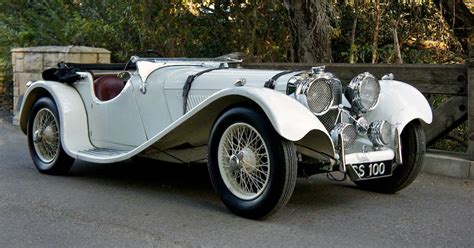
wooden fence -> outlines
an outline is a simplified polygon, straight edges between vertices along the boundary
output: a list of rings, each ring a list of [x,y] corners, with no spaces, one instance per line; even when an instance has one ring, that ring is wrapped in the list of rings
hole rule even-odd
[[[468,119],[468,148],[467,155],[470,160],[474,160],[474,70],[473,63],[468,62],[466,65],[420,65],[406,64],[398,65],[376,64],[318,64],[284,63],[245,63],[241,65],[246,68],[263,69],[285,69],[306,70],[314,66],[325,65],[327,71],[334,73],[343,82],[349,82],[352,78],[360,73],[369,72],[379,78],[388,73],[393,73],[396,80],[402,81],[410,84],[425,94],[445,95],[450,96],[446,101],[433,110],[433,121],[431,125],[424,127],[428,144],[430,144],[441,138],[445,135]]]

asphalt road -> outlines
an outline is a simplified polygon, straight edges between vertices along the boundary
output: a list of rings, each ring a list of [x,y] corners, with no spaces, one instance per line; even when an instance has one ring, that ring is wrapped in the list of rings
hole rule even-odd
[[[61,177],[41,175],[36,171],[27,151],[26,137],[15,127],[0,119],[0,247],[223,247],[421,247],[474,247],[474,182],[422,174],[409,188],[395,195],[388,195],[366,192],[356,189],[351,182],[330,182],[323,175],[298,180],[294,194],[286,207],[266,220],[256,221],[236,217],[227,210],[212,189],[205,166],[185,166],[155,163],[143,164],[128,162],[106,165],[76,162],[68,176]]]

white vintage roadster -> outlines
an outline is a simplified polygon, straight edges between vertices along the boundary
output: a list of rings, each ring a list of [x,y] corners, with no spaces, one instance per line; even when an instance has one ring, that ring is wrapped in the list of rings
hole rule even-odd
[[[389,74],[380,80],[368,73],[357,75],[346,87],[332,74],[319,67],[306,71],[251,70],[240,68],[231,60],[141,58],[134,57],[129,61],[136,69],[130,70],[129,62],[121,73],[94,73],[65,67],[48,70],[43,81],[29,82],[21,107],[20,120],[21,129],[28,137],[29,150],[36,168],[44,174],[66,174],[76,159],[98,163],[111,163],[141,156],[169,162],[184,163],[207,161],[212,184],[226,206],[237,215],[249,218],[259,218],[269,215],[284,206],[290,198],[294,189],[297,176],[307,176],[319,173],[341,172],[363,189],[388,193],[393,193],[406,187],[415,179],[422,165],[425,151],[425,138],[420,122],[431,123],[432,117],[430,106],[422,94],[410,85],[395,80]]]

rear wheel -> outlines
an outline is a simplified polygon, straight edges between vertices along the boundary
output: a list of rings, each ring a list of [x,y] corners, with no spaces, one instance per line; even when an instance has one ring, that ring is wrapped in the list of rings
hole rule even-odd
[[[212,129],[209,144],[209,171],[212,184],[224,203],[231,211],[240,216],[255,219],[269,215],[285,205],[290,198],[295,186],[297,171],[296,151],[293,143],[284,139],[277,134],[269,120],[261,113],[252,109],[243,107],[237,107],[227,111],[217,120]]]
[[[72,166],[74,159],[68,156],[63,149],[60,136],[60,124],[56,105],[52,99],[48,97],[42,97],[35,102],[29,115],[27,131],[29,150],[34,163],[39,172],[46,174],[51,174],[55,175],[66,174]]]
[[[355,181],[355,184],[366,190],[384,193],[394,193],[403,189],[412,183],[420,172],[423,162],[426,150],[426,144],[424,132],[419,121],[413,121],[405,127],[401,135],[401,143],[403,164],[397,166],[394,170],[392,176],[384,178],[362,181]]]

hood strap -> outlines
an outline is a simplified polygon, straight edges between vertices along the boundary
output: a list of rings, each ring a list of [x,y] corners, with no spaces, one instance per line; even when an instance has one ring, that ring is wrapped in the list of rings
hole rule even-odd
[[[295,70],[285,70],[287,71],[283,71],[273,76],[272,78],[265,82],[264,87],[268,88],[273,89],[275,88],[275,84],[276,82],[281,76],[295,72],[297,71]]]
[[[214,68],[203,70],[195,74],[189,75],[183,87],[182,98],[183,96],[183,114],[186,114],[187,110],[187,103],[189,92],[191,88],[192,84],[195,79],[196,78],[204,74],[215,70],[228,69],[228,67],[224,67],[221,63],[221,66]]]

